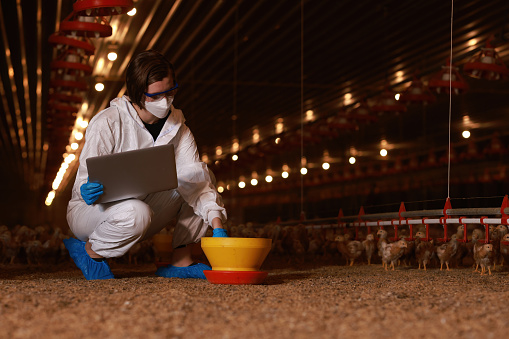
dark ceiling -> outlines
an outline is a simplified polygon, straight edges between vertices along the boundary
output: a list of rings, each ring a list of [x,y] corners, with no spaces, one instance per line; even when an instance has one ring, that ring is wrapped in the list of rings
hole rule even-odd
[[[105,18],[114,28],[112,37],[89,38],[95,49],[94,55],[81,60],[93,68],[92,74],[84,78],[90,89],[77,94],[84,98],[74,113],[62,114],[48,105],[49,94],[61,91],[50,83],[57,75],[49,66],[59,53],[48,41],[49,36],[59,30],[60,22],[72,13],[73,0],[6,1],[1,3],[0,21],[2,45],[6,53],[0,55],[0,91],[2,98],[0,126],[0,185],[3,205],[18,205],[30,196],[32,203],[43,205],[70,143],[75,141],[72,132],[77,116],[88,121],[115,97],[123,94],[123,76],[128,62],[133,55],[146,49],[159,49],[175,64],[180,89],[174,105],[182,109],[195,136],[200,152],[208,155],[211,166],[220,180],[229,180],[238,175],[278,168],[284,163],[298,167],[301,154],[307,157],[309,163],[318,162],[325,148],[336,162],[345,162],[352,146],[364,157],[377,158],[380,140],[388,140],[392,154],[426,152],[432,147],[446,147],[448,142],[449,112],[449,95],[437,95],[437,101],[424,107],[408,106],[407,113],[378,115],[370,124],[355,121],[353,129],[339,128],[326,135],[318,135],[319,126],[342,110],[351,109],[364,100],[371,104],[388,88],[402,92],[416,75],[426,82],[444,66],[451,53],[451,1],[441,0],[411,1],[383,0],[358,1],[230,0],[217,1],[199,0],[135,0],[136,16],[116,15]],[[509,0],[464,0],[454,1],[452,59],[458,68],[479,52],[489,38],[503,61],[509,62]],[[451,107],[452,142],[459,141],[463,116],[468,115],[477,128],[472,136],[483,138],[497,131],[506,136],[508,128],[508,81],[477,80],[464,76],[471,88],[464,94],[452,96]],[[276,121],[281,118],[284,123],[284,141],[294,139],[290,146],[279,150],[273,145]],[[73,161],[57,190],[57,196],[72,184],[77,166]],[[241,160],[233,164],[229,159],[233,138],[239,138]],[[307,110],[314,110],[314,122],[303,123],[304,137],[299,136],[302,118]],[[112,63],[105,56],[112,48],[118,51],[118,59]],[[221,146],[223,151],[218,164],[214,165],[216,146]],[[105,84],[105,91],[96,92],[93,87],[97,80]],[[260,142],[253,146],[253,129],[258,129]]]

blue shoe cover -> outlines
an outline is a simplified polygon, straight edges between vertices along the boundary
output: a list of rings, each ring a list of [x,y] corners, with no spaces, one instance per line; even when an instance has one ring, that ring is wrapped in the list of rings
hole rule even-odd
[[[94,260],[86,253],[85,246],[85,242],[79,240],[74,238],[63,239],[64,244],[68,251],[71,257],[77,266],[82,271],[84,275],[87,280],[97,280],[114,279],[114,277],[109,266],[106,261],[98,262]]]
[[[158,268],[155,274],[158,276],[168,278],[181,278],[185,279],[187,278],[206,279],[206,278],[203,272],[205,270],[211,270],[211,267],[201,263],[197,263],[199,264],[195,264],[185,267],[177,267],[170,265],[163,267]]]

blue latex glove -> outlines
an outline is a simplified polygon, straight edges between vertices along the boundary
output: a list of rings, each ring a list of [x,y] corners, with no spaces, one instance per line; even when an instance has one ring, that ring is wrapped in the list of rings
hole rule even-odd
[[[213,231],[213,237],[228,237],[226,230],[225,230],[221,228],[215,228]]]
[[[87,177],[87,183],[83,184],[80,188],[80,191],[83,198],[87,204],[88,205],[92,205],[103,193],[103,185],[99,183],[94,183],[89,182]]]

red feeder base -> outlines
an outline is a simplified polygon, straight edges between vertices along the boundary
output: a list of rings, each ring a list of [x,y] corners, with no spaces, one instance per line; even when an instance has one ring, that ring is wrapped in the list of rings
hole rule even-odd
[[[213,284],[227,284],[231,285],[254,284],[261,284],[267,276],[269,272],[255,271],[223,271],[205,270],[204,273],[208,281]]]

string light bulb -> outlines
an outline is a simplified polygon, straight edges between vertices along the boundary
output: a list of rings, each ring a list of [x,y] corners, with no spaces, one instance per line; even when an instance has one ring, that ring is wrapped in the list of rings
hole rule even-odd
[[[107,56],[108,60],[113,61],[115,61],[116,60],[118,56],[116,52],[109,52]]]

